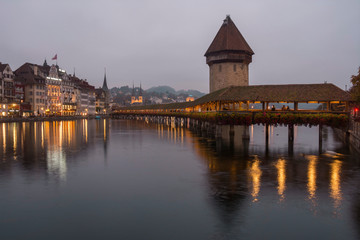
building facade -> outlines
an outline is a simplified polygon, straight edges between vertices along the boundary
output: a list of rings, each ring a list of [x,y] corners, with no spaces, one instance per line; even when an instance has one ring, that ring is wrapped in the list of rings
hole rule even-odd
[[[143,105],[144,100],[143,98],[143,94],[141,86],[141,83],[140,86],[138,89],[135,89],[134,84],[133,86],[131,98],[131,100],[130,104],[133,105]]]
[[[15,71],[16,87],[16,99],[20,99],[25,112],[29,115],[39,116],[50,115],[50,116],[55,115],[67,116],[76,115],[90,115],[95,114],[95,88],[86,81],[70,75],[56,65],[48,66],[45,62],[42,66],[37,64],[25,63]]]
[[[0,101],[3,103],[10,103],[14,102],[15,95],[14,80],[15,75],[9,65],[10,64],[2,64],[0,61],[0,80],[1,84],[0,91]]]

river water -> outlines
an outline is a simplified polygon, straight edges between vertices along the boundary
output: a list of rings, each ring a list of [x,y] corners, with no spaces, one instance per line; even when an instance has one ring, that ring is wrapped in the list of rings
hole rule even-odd
[[[360,239],[360,164],[359,155],[337,140],[330,128],[324,128],[322,149],[319,154],[318,128],[295,127],[294,148],[288,148],[286,127],[270,128],[269,146],[265,147],[264,126],[253,126],[249,128],[250,140],[246,141],[236,135],[234,140],[228,139],[216,140],[205,137],[184,127],[133,120],[78,120],[72,121],[21,123],[1,123],[0,129],[0,239],[227,239]]]

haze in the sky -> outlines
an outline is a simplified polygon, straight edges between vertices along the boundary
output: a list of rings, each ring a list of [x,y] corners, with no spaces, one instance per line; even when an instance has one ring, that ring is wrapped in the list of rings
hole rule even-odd
[[[142,84],[144,89],[160,85],[168,85],[177,89],[196,89],[208,93],[208,67],[205,62],[204,54],[218,31],[224,19],[228,13],[255,53],[250,68],[250,84],[286,84],[331,82],[344,89],[346,85],[350,86],[350,76],[357,73],[360,62],[360,0],[354,0],[183,0],[179,1],[159,0],[60,0],[0,0],[0,20],[1,24],[0,37],[0,62],[9,63],[13,71],[26,62],[42,64],[46,58],[49,64],[56,62],[50,59],[58,54],[58,65],[69,73],[73,73],[75,67],[77,77],[86,79],[97,87],[102,86],[105,66],[107,70],[107,79],[109,87]]]

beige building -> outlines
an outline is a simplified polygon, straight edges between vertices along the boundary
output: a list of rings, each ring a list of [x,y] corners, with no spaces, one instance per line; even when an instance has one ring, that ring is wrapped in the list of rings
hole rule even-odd
[[[252,61],[252,56],[254,53],[246,41],[229,16],[227,16],[218,32],[205,54],[206,62],[209,66],[210,74],[210,93],[230,86],[249,86],[249,65]]]

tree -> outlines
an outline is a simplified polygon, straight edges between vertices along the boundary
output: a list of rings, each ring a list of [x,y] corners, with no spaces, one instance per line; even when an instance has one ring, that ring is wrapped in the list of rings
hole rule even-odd
[[[350,92],[355,102],[356,101],[359,105],[360,103],[360,66],[358,70],[358,75],[352,75],[351,78],[351,83],[354,85],[350,88]]]

